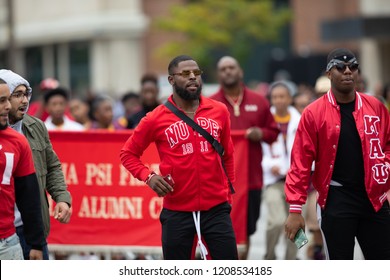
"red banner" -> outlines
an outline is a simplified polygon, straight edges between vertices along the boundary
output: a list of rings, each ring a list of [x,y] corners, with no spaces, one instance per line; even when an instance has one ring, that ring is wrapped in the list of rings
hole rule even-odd
[[[49,246],[91,246],[95,248],[111,246],[118,247],[128,247],[144,249],[161,249],[161,226],[159,220],[159,216],[162,206],[162,198],[157,197],[149,187],[129,174],[120,163],[119,153],[125,142],[131,134],[131,130],[122,132],[50,132],[51,140],[55,151],[60,159],[68,187],[73,199],[72,207],[73,212],[70,224],[62,224],[51,217],[51,230],[48,240]],[[233,132],[232,136],[235,148],[236,181],[234,185],[236,189],[233,199],[232,217],[238,244],[246,243],[247,187],[247,142],[241,132]],[[142,159],[150,168],[159,174],[159,157],[155,146],[151,145],[145,152]]]

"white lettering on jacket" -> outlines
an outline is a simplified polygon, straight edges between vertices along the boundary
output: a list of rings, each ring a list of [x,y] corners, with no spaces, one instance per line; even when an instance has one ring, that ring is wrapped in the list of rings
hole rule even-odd
[[[364,115],[365,133],[366,134],[368,135],[373,134],[377,136],[378,136],[379,133],[377,127],[377,123],[381,121],[380,120],[378,116],[372,116]]]
[[[374,136],[370,140],[370,159],[378,159],[385,158],[385,154],[383,152],[381,145],[380,139],[375,137],[379,136],[379,131],[378,126],[380,122],[380,118],[378,116],[374,116],[364,115],[365,135],[370,135]],[[379,163],[372,166],[372,171],[374,180],[379,184],[385,184],[389,177],[389,166],[384,163]]]
[[[246,106],[245,104],[244,110],[247,112],[257,112],[258,110],[258,106],[255,104],[247,104]]]
[[[179,143],[188,139],[190,135],[189,127],[184,121],[180,120],[170,125],[165,131],[166,136],[169,144],[171,148]],[[216,120],[200,117],[196,119],[199,126],[200,126],[213,136],[214,138],[218,139],[219,127],[218,122],[214,121]],[[201,134],[198,135],[201,136]]]

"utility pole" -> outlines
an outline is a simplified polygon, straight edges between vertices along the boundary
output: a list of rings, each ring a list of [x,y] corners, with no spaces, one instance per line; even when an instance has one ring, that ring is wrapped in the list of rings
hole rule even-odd
[[[14,32],[14,0],[6,0],[7,10],[7,16],[8,36],[7,57],[7,65],[8,69],[10,69],[14,70],[15,69],[16,53],[15,48],[16,48]]]

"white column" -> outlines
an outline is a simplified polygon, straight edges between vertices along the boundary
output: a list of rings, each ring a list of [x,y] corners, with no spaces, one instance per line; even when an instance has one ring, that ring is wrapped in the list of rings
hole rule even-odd
[[[114,96],[117,97],[121,96],[124,92],[131,89],[134,90],[138,90],[140,77],[143,72],[143,64],[141,63],[142,55],[142,51],[139,46],[139,38],[132,38],[128,39],[113,40],[110,44],[109,52],[110,58],[110,68],[112,72],[112,78],[110,82],[110,87]]]
[[[25,65],[26,67],[25,58],[25,49],[23,48],[17,48],[15,51],[15,69],[12,70],[17,73],[23,77],[26,77],[26,70]]]
[[[114,98],[119,98],[125,91],[132,90],[138,90],[141,76],[144,70],[142,61],[143,53],[140,46],[139,38],[114,38],[108,41],[93,41],[91,48],[91,81],[93,90],[99,92],[106,92]]]
[[[361,53],[359,61],[360,67],[362,71],[363,76],[367,79],[368,85],[368,92],[372,92],[374,88],[377,84],[381,82],[381,76],[382,76],[380,67],[381,63],[381,57],[380,50],[376,41],[371,39],[362,39],[360,46],[360,53]]]
[[[109,60],[107,49],[108,47],[108,42],[104,40],[98,40],[91,42],[90,51],[90,55],[89,59],[90,63],[90,72],[91,88],[94,93],[108,90],[109,72],[110,72],[108,60]]]

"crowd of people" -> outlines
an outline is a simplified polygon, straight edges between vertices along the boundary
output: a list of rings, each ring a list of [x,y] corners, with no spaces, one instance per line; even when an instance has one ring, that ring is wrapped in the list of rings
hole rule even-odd
[[[278,259],[275,248],[283,240],[285,251],[281,259],[298,259],[298,250],[293,241],[299,227],[309,233],[310,242],[306,249],[306,259],[352,259],[356,238],[366,259],[390,259],[390,233],[389,198],[390,130],[390,86],[376,87],[372,94],[367,92],[367,82],[361,74],[356,56],[347,49],[336,49],[329,54],[326,69],[313,86],[305,84],[296,85],[293,81],[278,77],[260,91],[248,87],[244,82],[244,73],[238,61],[230,56],[222,57],[215,66],[220,89],[209,97],[202,96],[202,69],[192,57],[183,55],[174,58],[168,66],[169,82],[172,86],[172,94],[167,100],[190,119],[205,118],[213,121],[218,128],[212,136],[221,143],[224,150],[222,158],[213,148],[198,150],[198,135],[187,131],[184,143],[191,146],[184,155],[179,142],[172,142],[165,134],[166,128],[180,121],[159,96],[159,85],[156,75],[145,74],[140,81],[140,92],[125,92],[120,100],[120,113],[116,112],[115,100],[107,95],[88,95],[85,99],[74,96],[54,78],[41,81],[39,95],[32,101],[32,92],[29,82],[18,74],[6,69],[0,70],[0,102],[2,145],[1,171],[5,169],[0,191],[7,190],[7,198],[1,198],[0,209],[8,222],[0,222],[0,259],[50,259],[46,240],[51,228],[46,193],[55,201],[54,218],[62,223],[70,223],[72,213],[72,199],[66,185],[60,162],[51,145],[48,130],[81,131],[99,129],[114,130],[133,129],[133,133],[124,145],[120,155],[123,166],[136,178],[142,181],[165,200],[160,218],[162,229],[162,259],[194,259],[194,237],[202,259],[248,259],[251,237],[256,232],[263,201],[266,208],[265,251],[264,260]],[[249,144],[248,171],[247,240],[245,249],[238,253],[230,213],[233,194],[227,182],[241,175],[234,172],[234,149],[229,132],[243,129]],[[160,174],[153,173],[140,159],[142,153],[154,141],[161,155]],[[120,259],[132,258],[143,259],[147,257],[130,253],[111,256]],[[83,259],[102,259],[95,254],[83,253],[77,257]],[[373,228],[381,236],[373,241],[370,234]],[[14,145],[5,144],[4,138],[14,139]],[[59,253],[53,258],[72,258]],[[195,159],[203,161],[203,165],[195,164]],[[9,153],[14,154],[11,167]],[[26,197],[35,198],[27,203]],[[172,175],[172,182],[165,178]]]

